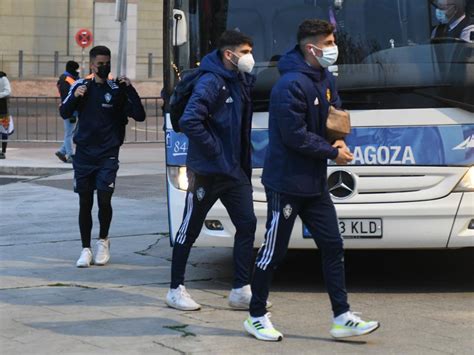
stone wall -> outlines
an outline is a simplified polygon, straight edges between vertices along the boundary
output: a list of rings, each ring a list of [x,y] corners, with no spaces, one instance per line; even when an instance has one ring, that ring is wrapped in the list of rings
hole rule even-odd
[[[54,77],[54,51],[59,52],[59,72],[63,72],[65,61],[70,60],[81,62],[81,49],[74,40],[74,36],[79,29],[86,28],[93,32],[95,40],[94,44],[104,44],[112,48],[115,53],[119,36],[118,30],[119,24],[114,20],[115,0],[0,0],[0,69],[6,72],[12,79],[19,76],[19,50],[23,50],[23,78]],[[127,72],[129,76],[148,80],[148,57],[150,52],[152,57],[152,79],[161,82],[163,59],[162,53],[163,11],[163,0],[129,0],[128,47],[127,63],[131,66]],[[68,19],[68,1],[70,5],[70,15]],[[86,62],[88,51],[90,47],[86,49]],[[116,69],[113,63],[112,70]]]

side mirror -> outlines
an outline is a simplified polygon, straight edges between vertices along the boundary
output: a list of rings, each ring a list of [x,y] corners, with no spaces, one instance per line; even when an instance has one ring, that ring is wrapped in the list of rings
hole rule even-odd
[[[177,9],[173,9],[173,46],[181,46],[187,42],[188,33],[187,28],[187,24],[185,14],[182,10]]]

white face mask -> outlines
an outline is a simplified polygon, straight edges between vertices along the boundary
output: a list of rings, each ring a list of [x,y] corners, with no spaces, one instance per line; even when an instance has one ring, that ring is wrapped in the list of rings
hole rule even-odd
[[[237,64],[232,61],[233,64],[237,67],[240,72],[247,73],[251,73],[255,64],[255,62],[252,54],[250,53],[243,55],[240,57],[236,54],[234,52],[230,52],[239,58],[237,62]]]
[[[326,68],[332,65],[337,61],[338,55],[338,46],[336,45],[331,47],[326,47],[322,49],[316,46],[312,46],[311,51],[313,55],[318,61],[320,65],[324,68]],[[320,57],[317,56],[314,50],[314,48],[315,48],[322,51],[322,56]]]

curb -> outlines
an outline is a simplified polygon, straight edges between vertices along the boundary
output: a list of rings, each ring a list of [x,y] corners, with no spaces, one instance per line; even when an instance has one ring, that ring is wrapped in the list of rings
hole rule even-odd
[[[43,176],[56,175],[66,173],[72,171],[72,167],[63,167],[65,168],[57,167],[40,167],[18,166],[0,166],[0,174],[3,175],[29,176]]]

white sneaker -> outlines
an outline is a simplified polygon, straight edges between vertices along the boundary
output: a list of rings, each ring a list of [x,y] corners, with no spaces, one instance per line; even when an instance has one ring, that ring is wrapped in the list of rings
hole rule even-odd
[[[177,289],[169,289],[166,299],[166,303],[169,307],[185,311],[199,310],[202,307],[192,299],[189,293],[188,293],[183,285],[179,285]]]
[[[375,321],[364,321],[355,313],[349,311],[333,319],[333,324],[330,333],[334,338],[341,338],[354,336],[358,336],[368,334],[375,331],[380,326],[379,322]]]
[[[90,248],[83,248],[79,259],[77,260],[76,265],[77,267],[82,268],[89,268],[93,261],[93,257],[92,252]]]
[[[229,295],[229,306],[232,308],[242,310],[248,310],[252,296],[251,288],[249,284],[237,289],[232,289]],[[273,304],[267,300],[266,308],[270,308]]]
[[[269,341],[281,341],[283,338],[283,334],[276,330],[273,326],[270,320],[270,312],[261,317],[253,317],[249,316],[244,322],[244,327],[247,332],[255,337],[260,340]]]
[[[95,255],[94,262],[94,264],[101,266],[105,265],[110,259],[110,241],[107,237],[106,239],[99,239],[96,244],[97,248]]]

